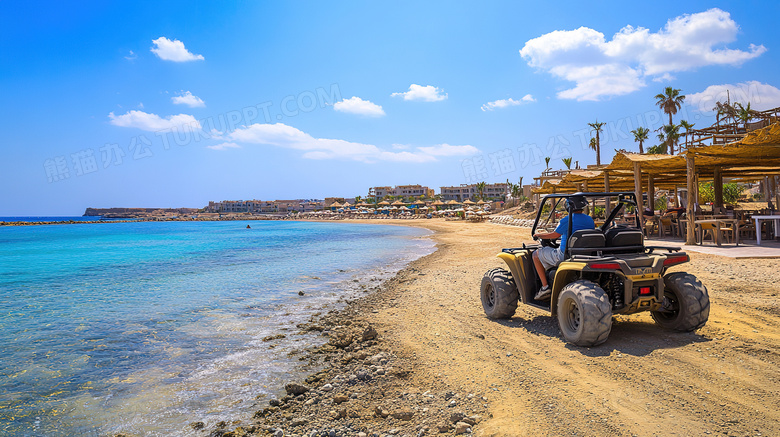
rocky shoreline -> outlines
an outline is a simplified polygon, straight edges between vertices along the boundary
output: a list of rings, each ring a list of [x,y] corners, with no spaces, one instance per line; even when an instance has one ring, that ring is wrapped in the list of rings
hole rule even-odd
[[[424,385],[414,377],[418,369],[414,357],[397,350],[371,322],[371,316],[377,307],[392,305],[406,274],[419,274],[415,261],[366,296],[350,301],[344,309],[313,317],[309,322],[298,325],[298,335],[316,331],[329,338],[327,343],[310,351],[300,359],[307,362],[306,366],[321,369],[302,380],[286,382],[283,397],[268,399],[267,406],[255,412],[250,422],[243,421],[221,422],[208,427],[201,420],[189,424],[195,435],[214,437],[272,436],[311,437],[376,437],[471,434],[487,414],[487,399],[481,394],[450,386],[438,380],[426,380]],[[273,347],[274,338],[269,338],[269,347]]]

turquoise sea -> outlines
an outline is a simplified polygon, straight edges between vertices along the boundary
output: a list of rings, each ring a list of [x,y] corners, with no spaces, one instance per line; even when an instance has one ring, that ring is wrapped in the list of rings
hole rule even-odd
[[[300,371],[299,352],[323,340],[315,335],[295,335],[295,326],[315,314],[336,308],[391,275],[408,262],[435,250],[426,230],[397,226],[277,221],[147,222],[0,227],[0,435],[37,436],[101,435],[125,432],[141,435],[194,435],[188,423],[201,419],[209,426],[221,420],[248,418],[267,397],[278,394],[282,384]],[[270,344],[261,338],[281,331],[288,337]]]

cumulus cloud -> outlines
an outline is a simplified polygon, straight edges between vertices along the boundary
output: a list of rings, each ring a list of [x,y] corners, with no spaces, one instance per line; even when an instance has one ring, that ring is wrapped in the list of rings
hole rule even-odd
[[[206,59],[202,55],[189,52],[185,47],[184,43],[177,39],[171,40],[165,37],[161,37],[152,41],[155,46],[150,49],[151,51],[161,59],[176,62],[186,62]]]
[[[182,104],[186,105],[190,107],[205,107],[205,102],[197,96],[193,95],[190,91],[186,91],[181,95],[172,97],[171,99],[173,104]]]
[[[738,102],[745,105],[749,102],[752,109],[759,110],[765,110],[780,107],[780,89],[774,86],[756,81],[742,82],[744,83],[713,85],[708,87],[701,92],[686,95],[686,102],[696,107],[703,112],[711,112],[716,105],[716,102],[725,102],[729,99],[733,102]]]
[[[529,65],[576,84],[575,87],[558,92],[558,98],[582,100],[598,100],[605,97],[628,94],[645,86],[647,80],[663,81],[672,79],[671,73],[692,70],[700,67],[714,65],[739,65],[766,52],[764,45],[749,45],[748,50],[730,49],[724,46],[735,41],[739,28],[728,12],[715,8],[699,13],[679,16],[668,21],[663,29],[653,32],[641,27],[625,26],[607,42],[604,33],[585,27],[569,31],[555,31],[527,41],[519,53]]]
[[[191,115],[185,114],[172,115],[164,118],[152,113],[148,113],[136,110],[131,110],[125,114],[119,115],[115,115],[112,111],[109,115],[110,123],[116,126],[136,128],[147,131],[157,131],[178,128],[201,129],[201,125],[197,119]]]
[[[359,143],[336,139],[316,138],[296,128],[280,123],[274,124],[253,124],[249,126],[238,128],[229,135],[230,139],[237,143],[260,144],[303,151],[302,157],[309,159],[344,159],[370,163],[382,161],[422,163],[436,161],[438,156],[449,156],[478,153],[478,149],[471,146],[457,146],[443,145],[431,147],[418,147],[416,151],[392,151],[384,150],[374,145]]]
[[[226,142],[219,144],[215,145],[207,146],[206,147],[213,150],[218,150],[220,151],[229,149],[234,148],[241,148],[241,146],[235,143],[231,142]]]
[[[353,96],[352,98],[343,100],[335,103],[333,107],[337,111],[360,115],[371,117],[380,117],[385,115],[385,113],[381,106],[367,100],[362,100],[361,98]]]
[[[519,100],[515,100],[511,98],[498,100],[484,104],[481,108],[482,111],[492,111],[496,109],[506,108],[506,107],[522,105],[522,104],[534,102],[536,101],[531,94],[527,94]]]
[[[139,57],[131,50],[130,50],[128,55],[124,57],[126,60],[133,61]]]
[[[411,84],[407,92],[397,93],[392,93],[390,97],[403,97],[404,100],[418,100],[430,102],[445,100],[448,98],[448,94],[445,93],[440,89],[431,85],[423,86],[415,84]]]

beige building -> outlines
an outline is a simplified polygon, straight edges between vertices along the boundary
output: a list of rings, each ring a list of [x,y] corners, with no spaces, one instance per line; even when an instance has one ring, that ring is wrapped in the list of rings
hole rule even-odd
[[[479,193],[475,184],[461,184],[460,186],[442,187],[440,192],[442,200],[447,201],[451,200],[462,201],[469,199],[476,202]],[[505,183],[496,183],[494,184],[486,184],[483,194],[486,200],[489,199],[505,199],[508,193],[508,185]]]
[[[373,197],[379,199],[381,199],[387,196],[420,197],[420,196],[429,197],[434,197],[434,190],[418,184],[412,185],[401,185],[393,187],[389,186],[373,187],[369,188],[369,197]]]

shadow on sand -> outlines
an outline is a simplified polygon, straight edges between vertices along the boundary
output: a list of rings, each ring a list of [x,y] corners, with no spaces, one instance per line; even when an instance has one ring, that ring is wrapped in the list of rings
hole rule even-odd
[[[608,340],[603,344],[593,347],[580,347],[566,343],[566,348],[589,357],[598,357],[609,356],[614,351],[633,356],[645,356],[656,350],[676,348],[691,344],[712,341],[694,332],[676,332],[665,329],[655,324],[636,319],[613,319],[612,328]],[[538,315],[529,319],[518,317],[510,319],[494,320],[494,322],[510,328],[520,328],[536,335],[558,338],[563,344],[564,340],[562,336],[556,318],[549,316]]]

